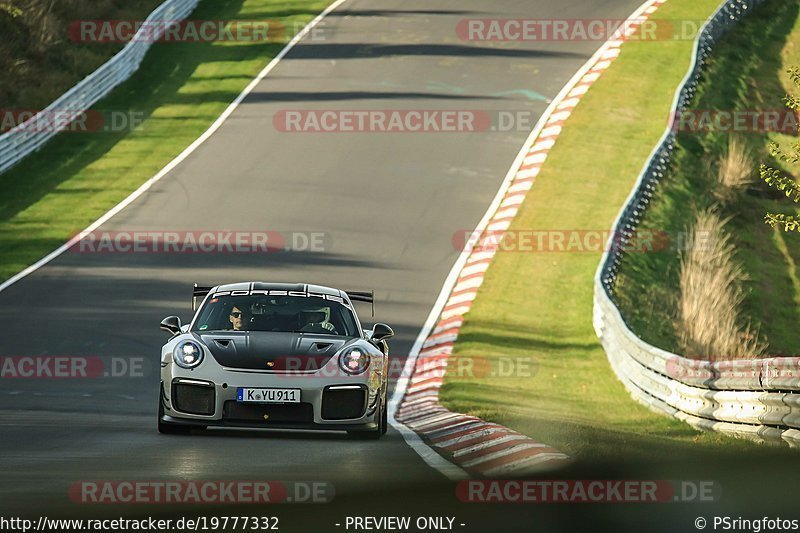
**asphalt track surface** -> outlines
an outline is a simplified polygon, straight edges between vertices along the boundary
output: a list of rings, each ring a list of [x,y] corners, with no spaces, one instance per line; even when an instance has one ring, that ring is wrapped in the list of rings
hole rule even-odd
[[[393,428],[380,442],[350,442],[338,434],[206,432],[187,437],[158,435],[155,424],[159,347],[167,338],[157,325],[165,315],[191,316],[189,296],[192,283],[211,284],[248,280],[309,282],[349,289],[375,289],[377,302],[375,319],[394,326],[393,358],[405,358],[459,252],[453,244],[454,232],[472,229],[483,215],[532,126],[549,101],[602,43],[598,42],[465,42],[456,37],[455,26],[462,18],[626,18],[641,0],[512,0],[494,1],[352,0],[333,12],[323,23],[324,41],[303,40],[255,89],[216,134],[159,183],[104,226],[102,231],[268,230],[286,233],[324,232],[324,251],[299,250],[266,254],[99,254],[70,252],[0,293],[0,334],[3,355],[70,355],[144,361],[142,377],[75,380],[1,380],[0,385],[0,499],[4,508],[68,505],[67,487],[81,479],[320,479],[335,482],[338,494],[409,485],[422,487],[444,479],[425,464]],[[282,110],[436,109],[529,112],[532,120],[527,128],[469,133],[288,133],[276,131],[272,118]],[[368,306],[360,307],[362,321],[372,323]]]

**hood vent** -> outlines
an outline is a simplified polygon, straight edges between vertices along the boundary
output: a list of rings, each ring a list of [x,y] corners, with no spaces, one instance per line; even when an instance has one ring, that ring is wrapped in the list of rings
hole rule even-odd
[[[338,337],[286,332],[243,332],[231,335],[209,334],[200,337],[216,361],[224,367],[240,369],[249,369],[275,372],[304,371],[313,372],[325,365],[349,339]]]

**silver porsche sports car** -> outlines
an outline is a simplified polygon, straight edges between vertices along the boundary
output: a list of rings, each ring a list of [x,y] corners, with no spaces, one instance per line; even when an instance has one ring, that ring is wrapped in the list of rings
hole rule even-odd
[[[370,330],[363,330],[352,301],[373,302],[372,292],[351,292],[315,285],[247,282],[211,287],[194,287],[193,306],[196,312],[190,324],[183,325],[177,316],[165,317],[160,326],[173,336],[162,348],[158,428],[161,433],[185,433],[192,429],[211,426],[298,429],[345,430],[353,437],[377,439],[387,431],[388,340],[394,333],[388,325],[378,323]]]

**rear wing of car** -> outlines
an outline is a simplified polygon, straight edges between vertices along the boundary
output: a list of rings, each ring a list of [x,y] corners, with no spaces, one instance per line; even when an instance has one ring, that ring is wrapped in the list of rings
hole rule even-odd
[[[364,302],[372,304],[371,305],[372,316],[374,317],[374,291],[345,291],[345,292],[351,301],[357,301]]]
[[[193,287],[192,300],[192,310],[196,312],[198,300],[204,298],[214,287],[209,287],[199,286],[195,283]]]

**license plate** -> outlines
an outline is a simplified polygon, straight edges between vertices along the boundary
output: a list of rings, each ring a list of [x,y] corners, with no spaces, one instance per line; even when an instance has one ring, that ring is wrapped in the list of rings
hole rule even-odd
[[[286,389],[264,388],[238,388],[237,393],[237,401],[244,403],[300,403],[300,389]]]

